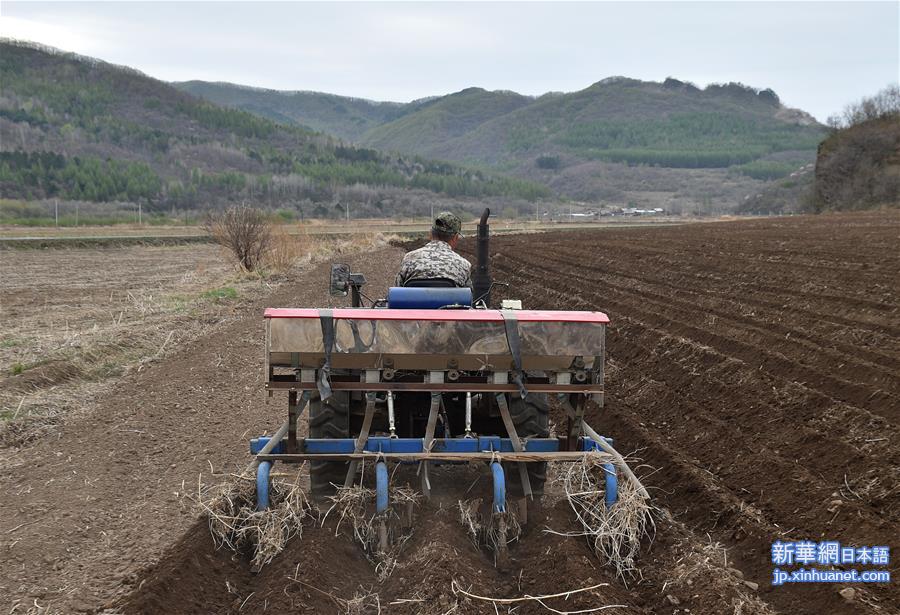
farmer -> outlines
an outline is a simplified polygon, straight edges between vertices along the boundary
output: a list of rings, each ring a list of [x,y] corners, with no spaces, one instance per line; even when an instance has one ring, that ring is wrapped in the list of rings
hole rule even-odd
[[[452,212],[441,212],[434,219],[431,231],[431,241],[423,247],[408,253],[403,257],[396,281],[396,286],[408,286],[411,281],[441,278],[449,280],[457,287],[472,287],[471,264],[464,258],[453,251],[460,238],[461,220]]]

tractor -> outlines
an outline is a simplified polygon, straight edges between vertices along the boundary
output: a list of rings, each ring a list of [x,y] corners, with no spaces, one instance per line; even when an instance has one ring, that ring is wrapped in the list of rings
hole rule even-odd
[[[389,288],[386,297],[366,304],[362,290],[366,277],[341,264],[331,265],[330,294],[351,297],[352,308],[270,308],[265,311],[265,382],[269,394],[287,393],[287,421],[270,437],[254,438],[249,444],[257,466],[257,509],[268,507],[271,464],[309,462],[312,496],[324,497],[359,480],[360,462],[374,463],[376,512],[383,513],[389,505],[389,464],[416,464],[424,497],[431,496],[430,466],[480,461],[491,470],[494,512],[506,512],[509,500],[536,501],[543,495],[548,462],[575,462],[592,453],[608,457],[604,464],[606,505],[615,507],[620,473],[633,476],[609,439],[599,436],[583,419],[588,398],[603,405],[605,334],[609,319],[604,313],[592,311],[535,311],[521,309],[520,301],[503,300],[498,309],[491,309],[489,209],[484,211],[477,229],[477,257],[472,288],[458,288],[443,279],[412,280],[407,286]],[[550,437],[550,396],[566,411],[565,431]],[[308,437],[298,437],[298,424],[305,411],[308,418]]]

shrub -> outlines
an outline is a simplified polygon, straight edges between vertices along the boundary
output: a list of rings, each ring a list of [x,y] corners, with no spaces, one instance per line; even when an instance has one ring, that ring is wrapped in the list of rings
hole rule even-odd
[[[207,231],[217,243],[229,249],[238,261],[239,265],[246,271],[253,271],[257,266],[261,257],[269,247],[272,235],[271,224],[262,211],[244,205],[229,208],[222,212],[211,213],[207,218],[205,225]]]

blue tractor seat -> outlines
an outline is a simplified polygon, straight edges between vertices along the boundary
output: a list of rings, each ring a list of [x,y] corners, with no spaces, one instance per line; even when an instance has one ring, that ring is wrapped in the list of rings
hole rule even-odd
[[[451,306],[472,307],[473,296],[471,288],[465,287],[410,287],[392,287],[388,290],[387,299],[387,308],[392,309],[439,309]]]

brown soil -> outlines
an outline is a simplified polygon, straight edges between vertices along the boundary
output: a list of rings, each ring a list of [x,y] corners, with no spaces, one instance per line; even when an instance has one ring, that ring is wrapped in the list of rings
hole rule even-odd
[[[610,613],[891,613],[900,602],[897,585],[857,587],[853,603],[839,598],[840,585],[771,587],[770,543],[776,539],[832,539],[859,545],[890,544],[900,532],[900,461],[897,412],[900,407],[900,253],[900,215],[876,213],[659,228],[495,238],[492,249],[494,279],[512,284],[507,294],[534,308],[600,309],[611,314],[607,407],[591,409],[590,423],[647,464],[640,468],[660,510],[656,536],[641,555],[641,577],[624,584],[601,566],[582,539],[558,537],[542,530],[574,530],[566,504],[551,493],[542,516],[534,517],[505,569],[495,569],[490,555],[472,546],[458,521],[452,497],[424,505],[394,573],[381,584],[359,548],[345,535],[335,537],[334,519],[304,525],[303,535],[257,575],[250,571],[246,558],[214,549],[205,525],[180,496],[210,481],[247,463],[246,439],[282,422],[283,398],[266,405],[261,385],[261,308],[267,305],[327,305],[325,267],[316,267],[249,308],[244,315],[168,358],[122,379],[117,390],[101,399],[90,416],[74,418],[52,436],[6,460],[0,474],[6,497],[0,500],[0,595],[22,611],[36,604],[63,612],[95,612],[111,606],[128,613],[349,612],[347,600],[357,597],[364,613],[494,613],[492,605],[454,595],[451,583],[477,595],[513,598],[609,583],[599,589],[546,603],[564,612],[619,604]],[[392,276],[402,250],[390,248],[350,261],[370,279],[369,294],[379,295]],[[520,603],[516,613],[548,613],[535,603]]]
[[[545,235],[539,243],[523,238],[500,239],[493,249],[494,279],[511,282],[510,296],[526,297],[531,308],[601,309],[611,315],[607,409],[594,409],[590,421],[602,432],[615,437],[621,450],[635,450],[656,472],[648,479],[660,504],[701,538],[708,535],[728,548],[728,562],[760,587],[759,596],[774,609],[786,613],[856,613],[898,608],[900,596],[896,585],[856,587],[858,599],[848,604],[838,596],[839,585],[771,587],[770,545],[774,539],[832,539],[855,545],[890,544],[900,533],[900,377],[900,251],[900,213],[894,212],[797,218],[596,234]]]

